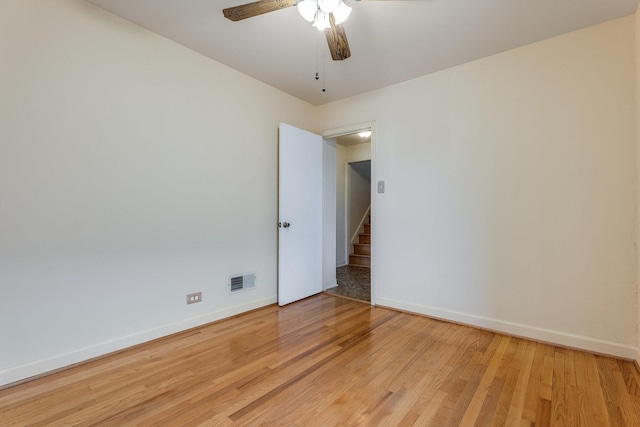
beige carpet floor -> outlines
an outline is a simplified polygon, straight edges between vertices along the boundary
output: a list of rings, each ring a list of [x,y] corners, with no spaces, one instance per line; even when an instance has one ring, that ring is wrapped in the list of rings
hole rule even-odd
[[[327,290],[328,293],[352,298],[364,301],[371,301],[370,268],[366,267],[351,266],[347,265],[336,269],[336,275],[338,286]]]

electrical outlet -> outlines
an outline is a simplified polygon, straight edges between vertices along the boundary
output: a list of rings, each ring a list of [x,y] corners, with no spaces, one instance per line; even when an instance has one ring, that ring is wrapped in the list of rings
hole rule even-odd
[[[202,292],[198,292],[196,293],[188,294],[187,297],[187,304],[192,304],[197,303],[202,301]]]

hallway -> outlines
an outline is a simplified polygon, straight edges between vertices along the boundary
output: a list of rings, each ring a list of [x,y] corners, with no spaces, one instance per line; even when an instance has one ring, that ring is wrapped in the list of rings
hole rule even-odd
[[[368,302],[371,302],[371,289],[370,268],[349,265],[336,268],[336,275],[338,286],[327,290],[327,293],[346,297]]]

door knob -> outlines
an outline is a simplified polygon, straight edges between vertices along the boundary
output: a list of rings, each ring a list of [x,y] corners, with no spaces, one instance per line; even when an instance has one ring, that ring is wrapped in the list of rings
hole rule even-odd
[[[291,224],[287,222],[284,222],[283,225],[284,228],[289,228]]]

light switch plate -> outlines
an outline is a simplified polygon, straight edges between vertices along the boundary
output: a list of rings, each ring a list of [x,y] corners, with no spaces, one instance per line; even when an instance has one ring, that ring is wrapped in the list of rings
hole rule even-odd
[[[385,181],[378,181],[377,184],[377,192],[380,193],[384,193],[385,191]]]

